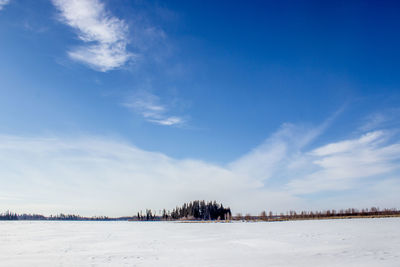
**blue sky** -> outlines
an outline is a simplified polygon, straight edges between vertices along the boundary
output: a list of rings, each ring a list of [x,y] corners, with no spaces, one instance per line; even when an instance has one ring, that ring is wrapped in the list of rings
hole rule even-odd
[[[379,206],[399,208],[400,124],[400,58],[399,5],[393,2],[377,3],[373,1],[270,1],[235,1],[167,1],[87,0],[77,1],[55,0],[26,1],[20,0],[0,0],[0,183],[0,208],[25,212],[127,215],[141,208],[171,208],[183,201],[198,199],[216,199],[228,204],[236,211],[257,213],[263,210],[314,209]]]

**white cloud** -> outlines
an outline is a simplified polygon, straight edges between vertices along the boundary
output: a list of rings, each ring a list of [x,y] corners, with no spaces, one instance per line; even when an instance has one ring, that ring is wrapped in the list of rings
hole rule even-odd
[[[383,132],[381,131],[374,131],[376,132],[371,132],[366,134],[362,136],[358,139],[353,140],[349,140],[333,143],[326,145],[314,150],[312,153],[317,156],[327,156],[350,151],[364,145],[373,143],[380,140],[383,136]]]
[[[308,204],[313,208],[344,208],[339,206],[339,202],[343,205],[345,199],[352,201],[346,204],[351,206],[353,201],[359,207],[370,205],[372,201],[365,193],[369,190],[374,192],[374,205],[383,204],[387,206],[389,195],[384,194],[384,190],[377,192],[371,189],[376,187],[384,188],[390,193],[394,189],[387,186],[388,181],[397,181],[396,185],[400,184],[400,142],[391,140],[393,136],[392,131],[384,130],[367,132],[356,138],[326,144],[311,150],[306,149],[309,144],[324,131],[326,127],[319,127],[307,130],[294,125],[286,124],[269,138],[262,145],[230,164],[230,168],[236,173],[250,176],[254,182],[258,182],[270,192],[284,192],[291,196],[296,196],[304,200],[312,198],[314,193],[323,194],[313,198],[319,200]],[[354,190],[364,193],[357,201],[349,197]],[[324,196],[328,191],[337,197],[330,197],[331,202],[327,202]],[[398,202],[391,202],[393,206],[400,201],[400,196],[396,198]],[[395,199],[391,193],[390,200]]]
[[[122,105],[131,109],[137,113],[141,114],[144,118],[146,120],[149,122],[161,125],[168,126],[181,125],[186,121],[182,118],[177,116],[172,116],[168,115],[169,111],[167,106],[160,104],[160,99],[155,95],[148,92],[142,92],[132,96],[124,103]]]
[[[168,126],[176,125],[184,123],[184,120],[182,118],[173,116],[172,117],[168,117],[163,119],[149,119],[149,121],[158,124]]]
[[[5,6],[10,3],[10,0],[0,0],[0,9],[1,11],[4,7]]]
[[[305,155],[310,163],[318,169],[302,177],[292,180],[289,184],[290,189],[295,193],[299,193],[304,194],[323,191],[342,190],[355,188],[359,182],[359,179],[364,178],[376,177],[378,179],[383,179],[399,169],[400,151],[400,144],[396,143],[392,144],[386,142],[388,134],[382,131],[376,131],[365,134],[358,138],[329,144],[316,149]]]
[[[301,155],[301,150],[310,143],[322,134],[331,123],[334,118],[338,114],[335,114],[319,126],[311,129],[287,123],[283,124],[280,129],[268,138],[259,146],[230,164],[230,168],[238,172],[256,177],[259,181],[267,180],[277,175],[276,172],[282,172],[283,169],[292,168],[302,160]]]
[[[10,209],[18,211],[51,213],[62,212],[77,212],[90,215],[97,214],[125,215],[132,214],[139,209],[150,208],[158,210],[164,207],[171,208],[184,201],[196,199],[214,199],[222,201],[229,205],[235,205],[236,210],[243,208],[254,199],[245,200],[249,195],[248,191],[252,191],[257,200],[271,197],[267,195],[259,195],[250,181],[223,167],[193,159],[176,160],[161,153],[144,151],[126,143],[93,137],[69,139],[63,138],[27,138],[8,136],[0,136],[0,181],[2,185],[0,192],[0,196],[3,200],[0,205],[0,209]],[[7,199],[8,195],[16,193],[16,199]]]
[[[133,215],[138,209],[151,208],[156,210],[173,207],[178,204],[195,199],[207,199],[220,201],[231,206],[234,212],[249,212],[256,214],[262,210],[285,211],[289,209],[300,210],[375,206],[399,208],[400,198],[400,144],[388,130],[371,131],[354,138],[329,143],[309,149],[315,139],[322,134],[324,127],[308,128],[285,124],[262,144],[247,154],[226,165],[220,165],[193,159],[174,159],[161,153],[142,150],[125,142],[90,136],[70,138],[35,138],[8,136],[0,136],[0,210],[12,209],[18,212],[40,212],[44,213],[71,212],[87,215]],[[155,102],[142,101],[135,104],[151,112],[165,111],[165,107]]]
[[[75,29],[78,35],[79,39],[86,43],[85,45],[75,48],[68,53],[71,58],[86,64],[96,70],[105,72],[122,66],[134,56],[126,50],[128,42],[127,32],[128,28],[125,22],[110,14],[105,8],[104,4],[97,0],[52,0],[53,3],[60,12],[60,20],[64,23]]]

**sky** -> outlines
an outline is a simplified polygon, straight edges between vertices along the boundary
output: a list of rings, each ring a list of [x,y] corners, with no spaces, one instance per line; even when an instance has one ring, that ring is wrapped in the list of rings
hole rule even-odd
[[[259,214],[262,210],[277,212],[371,207],[400,208],[400,30],[400,4],[392,1],[189,1],[68,0],[0,0],[0,213],[9,210],[22,213],[101,215],[114,216],[132,215],[147,208],[157,211],[197,199],[216,200],[232,208],[233,212]]]

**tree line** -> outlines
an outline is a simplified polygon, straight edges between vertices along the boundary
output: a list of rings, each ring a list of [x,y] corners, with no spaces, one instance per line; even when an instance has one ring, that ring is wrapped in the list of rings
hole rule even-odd
[[[126,220],[131,217],[110,218],[105,216],[83,217],[78,215],[70,214],[63,214],[46,216],[38,214],[21,214],[13,213],[9,211],[0,214],[0,220],[54,220],[52,221],[61,220],[77,220],[75,221],[82,220],[80,221],[87,220]]]
[[[180,220],[226,220],[231,219],[232,214],[230,208],[225,208],[222,204],[212,201],[207,202],[203,200],[198,200],[187,203],[185,203],[180,207],[175,207],[172,211],[168,211],[165,209],[158,215],[153,211],[147,208],[144,212],[142,211],[138,212],[136,216],[130,216],[114,218],[110,218],[105,216],[95,217],[83,217],[78,215],[68,214],[63,214],[47,216],[48,217],[38,214],[18,214],[7,211],[6,213],[0,214],[0,220],[63,220],[86,221],[100,221],[119,220],[142,221]]]
[[[372,217],[379,217],[400,216],[400,211],[395,208],[389,209],[381,209],[377,207],[366,208],[361,210],[352,208],[336,210],[312,211],[305,211],[297,212],[292,210],[285,213],[278,213],[262,211],[259,215],[254,215],[248,214],[242,215],[240,212],[233,216],[229,207],[225,207],[221,204],[214,201],[195,200],[184,204],[169,211],[165,209],[157,214],[155,211],[148,209],[138,212],[136,216],[129,216],[112,218],[105,216],[86,217],[70,214],[63,214],[46,216],[38,214],[19,214],[8,211],[4,213],[0,213],[0,220],[50,220],[54,221],[59,220],[82,221],[124,221],[128,220],[133,221],[163,221],[186,220],[261,220],[266,221],[289,220],[315,219],[334,218]]]
[[[276,213],[263,211],[257,216],[253,216],[249,214],[243,215],[240,213],[236,214],[233,218],[235,220],[262,220],[266,221],[287,220],[317,219],[334,218],[343,218],[366,217],[379,217],[400,216],[400,211],[395,208],[390,209],[386,208],[381,210],[379,207],[372,207],[370,208],[358,209],[352,208],[336,210],[332,209],[331,210],[315,211],[305,211],[297,212],[293,210],[289,211],[285,213]]]

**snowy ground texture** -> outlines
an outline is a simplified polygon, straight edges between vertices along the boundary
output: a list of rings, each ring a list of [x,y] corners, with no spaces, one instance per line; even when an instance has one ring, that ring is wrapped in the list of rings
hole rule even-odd
[[[384,218],[380,219],[366,219],[336,220],[244,223],[184,223],[162,222],[23,222],[0,222],[0,266],[8,266],[165,266],[372,266],[400,266],[400,218]]]

